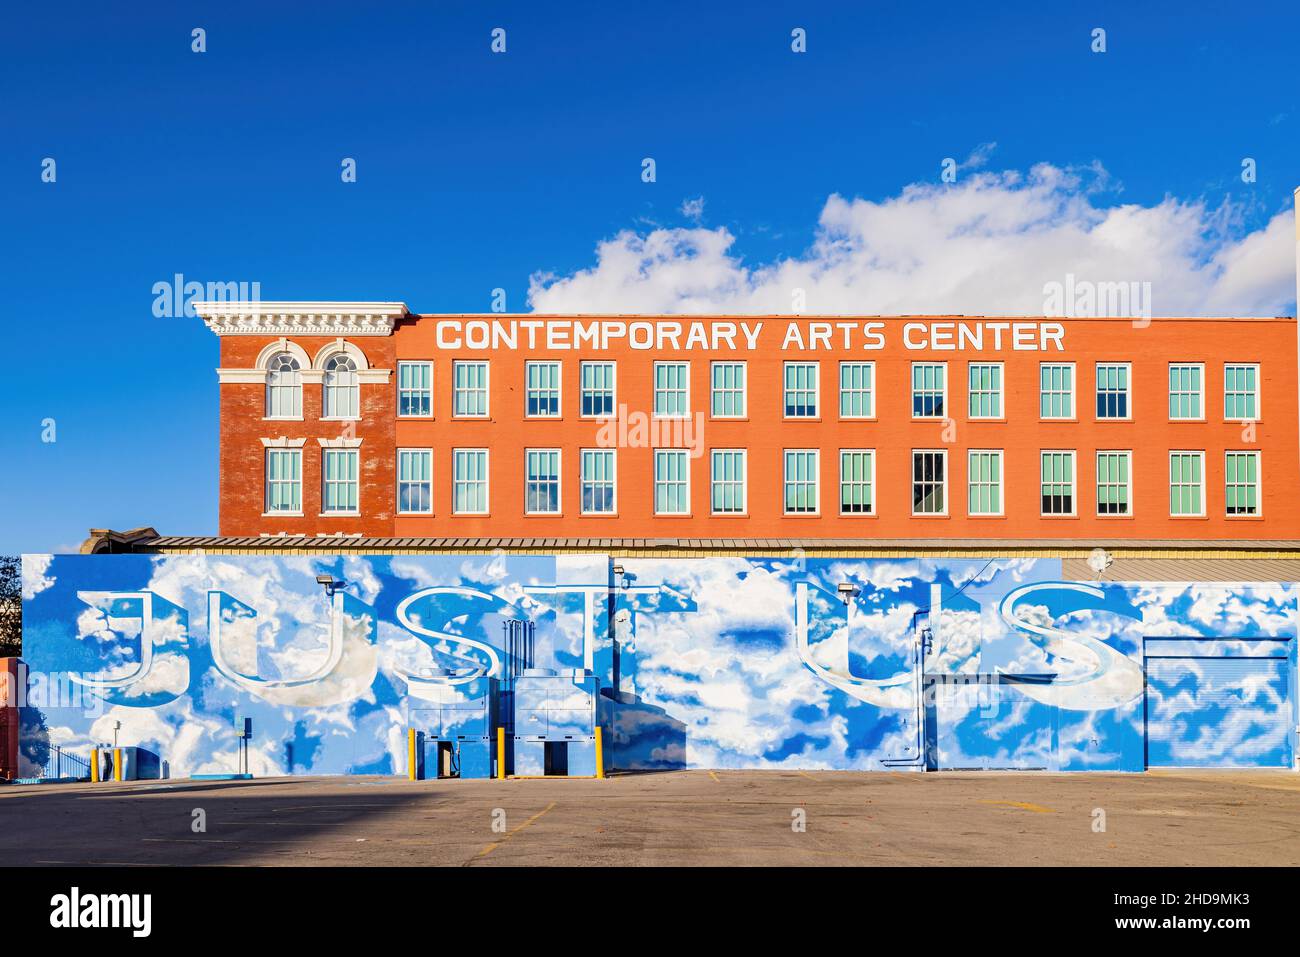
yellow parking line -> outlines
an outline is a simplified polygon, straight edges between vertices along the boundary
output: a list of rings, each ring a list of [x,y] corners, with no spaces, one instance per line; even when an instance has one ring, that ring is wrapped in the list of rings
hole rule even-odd
[[[483,857],[489,854],[498,847],[508,841],[516,834],[532,824],[543,816],[556,806],[556,802],[551,802],[546,808],[529,818],[523,823],[506,834],[501,840],[488,845],[479,852],[478,857]]]
[[[806,777],[810,780],[815,780],[811,775],[804,771],[797,772],[802,776]]]
[[[1037,813],[1057,813],[1055,810],[1031,803],[1023,802],[1001,801],[982,800],[977,803],[990,805],[1011,807],[1031,811]]]
[[[714,771],[710,770],[708,773],[709,775],[715,782],[720,783],[720,779]]]

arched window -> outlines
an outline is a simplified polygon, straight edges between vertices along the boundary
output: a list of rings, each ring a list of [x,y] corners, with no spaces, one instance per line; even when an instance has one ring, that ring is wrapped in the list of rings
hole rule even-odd
[[[284,352],[274,355],[267,365],[266,390],[266,417],[271,418],[302,418],[300,363],[292,354]]]
[[[326,361],[323,381],[324,389],[323,418],[359,418],[359,389],[356,363],[353,359],[345,354],[336,354]]]

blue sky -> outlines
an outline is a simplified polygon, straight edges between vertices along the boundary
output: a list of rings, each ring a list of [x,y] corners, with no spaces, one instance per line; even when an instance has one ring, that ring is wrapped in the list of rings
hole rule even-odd
[[[1294,78],[1300,17],[1293,5],[1262,3],[1197,14],[1182,4],[1005,4],[997,15],[980,8],[892,4],[608,4],[450,3],[425,1],[372,4],[164,3],[11,6],[0,34],[2,94],[0,319],[10,360],[0,420],[0,551],[39,551],[76,546],[90,526],[153,525],[165,533],[213,533],[217,515],[217,341],[198,320],[154,318],[152,285],[178,274],[201,281],[259,281],[263,299],[401,299],[418,311],[487,311],[493,288],[505,288],[512,312],[529,309],[530,275],[592,269],[598,243],[627,230],[726,230],[735,261],[760,266],[807,253],[830,195],[883,203],[914,184],[937,184],[943,158],[982,157],[968,172],[1105,167],[1077,188],[1091,210],[1180,202],[1229,213],[1217,244],[1263,230],[1288,208],[1300,177],[1300,87]],[[341,158],[357,159],[358,182],[340,182]],[[808,53],[790,52],[792,28],[807,29]],[[489,52],[492,28],[506,28],[507,53]],[[207,53],[190,52],[192,28],[207,30]],[[1107,30],[1107,53],[1090,52],[1092,28]],[[1257,160],[1258,182],[1241,182],[1242,158]],[[641,159],[656,159],[657,182],[641,182]],[[702,218],[682,214],[683,201],[704,197]],[[41,182],[43,158],[57,160],[57,182]],[[56,420],[57,442],[40,441],[44,419]]]

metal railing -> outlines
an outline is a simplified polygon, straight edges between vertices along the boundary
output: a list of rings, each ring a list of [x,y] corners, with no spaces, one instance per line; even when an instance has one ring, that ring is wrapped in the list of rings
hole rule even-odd
[[[42,779],[65,780],[91,780],[91,767],[89,761],[57,746],[51,745],[47,760],[37,776]]]

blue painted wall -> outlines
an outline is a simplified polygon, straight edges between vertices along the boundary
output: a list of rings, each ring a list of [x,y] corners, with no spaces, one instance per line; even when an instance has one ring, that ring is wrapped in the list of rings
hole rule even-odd
[[[1063,582],[1056,560],[622,559],[622,577],[605,556],[348,557],[34,556],[24,558],[24,649],[30,672],[26,751],[36,753],[45,741],[82,751],[113,738],[161,753],[173,776],[235,770],[235,718],[253,718],[252,773],[405,773],[407,708],[473,691],[506,667],[503,624],[513,618],[536,623],[536,666],[591,669],[599,678],[608,765],[623,768],[1027,768],[1136,771],[1150,765],[1293,765],[1295,749],[1296,587],[1291,583],[1240,585]],[[330,598],[315,578],[325,572],[347,583]]]

